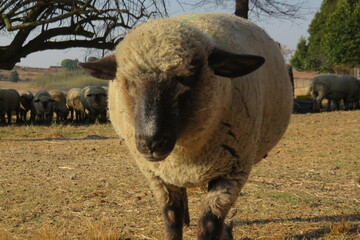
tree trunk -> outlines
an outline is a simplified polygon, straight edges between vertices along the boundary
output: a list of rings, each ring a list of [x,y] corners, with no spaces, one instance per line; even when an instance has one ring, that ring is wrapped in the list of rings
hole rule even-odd
[[[249,4],[249,0],[236,0],[236,6],[235,15],[243,18],[248,19]]]

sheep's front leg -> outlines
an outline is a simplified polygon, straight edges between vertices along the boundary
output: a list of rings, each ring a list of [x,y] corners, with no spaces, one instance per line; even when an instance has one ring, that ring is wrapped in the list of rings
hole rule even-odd
[[[231,231],[224,231],[224,223],[226,216],[233,205],[242,187],[246,181],[248,175],[246,175],[243,180],[236,179],[229,179],[219,178],[212,180],[209,184],[208,189],[208,193],[205,200],[205,209],[203,214],[200,218],[198,224],[199,225],[198,238],[200,240],[221,240],[225,239],[229,240],[232,239]]]
[[[166,184],[158,178],[154,177],[151,181],[151,187],[158,200],[162,209],[163,218],[165,223],[165,240],[182,240],[182,232],[184,221],[188,226],[189,220],[187,203],[186,192],[185,188],[181,188],[171,185]]]

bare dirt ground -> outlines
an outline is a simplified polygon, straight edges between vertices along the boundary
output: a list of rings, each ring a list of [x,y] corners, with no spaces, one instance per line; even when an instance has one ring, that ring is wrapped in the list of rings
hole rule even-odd
[[[161,214],[145,179],[130,158],[122,140],[118,138],[110,124],[85,126],[18,126],[14,125],[0,127],[0,240],[27,239],[41,240],[84,239],[132,240],[139,239],[162,239],[163,229]],[[286,135],[261,163],[256,166],[235,207],[237,211],[233,218],[235,239],[360,239],[360,111],[294,115]],[[188,189],[191,226],[184,229],[184,239],[195,239],[197,220],[201,211],[204,188]]]

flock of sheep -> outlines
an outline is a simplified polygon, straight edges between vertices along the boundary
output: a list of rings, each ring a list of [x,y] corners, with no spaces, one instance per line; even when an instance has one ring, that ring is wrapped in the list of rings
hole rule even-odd
[[[0,89],[0,123],[5,124],[6,122],[5,114],[7,114],[7,123],[11,123],[12,113],[16,113],[16,122],[19,123],[29,122],[34,123],[52,123],[54,114],[58,123],[72,122],[81,123],[93,123],[97,120],[102,123],[107,121],[107,87],[99,86],[88,86],[83,88],[72,88],[66,93],[60,90],[51,90],[48,92],[44,90],[39,91],[34,94],[26,90]],[[309,91],[314,101],[314,110],[320,111],[323,99],[327,99],[327,103],[326,110],[351,110],[360,109],[360,80],[348,75],[322,74],[314,77],[310,82]]]
[[[16,123],[21,123],[30,122],[34,124],[49,124],[53,122],[54,115],[57,123],[65,123],[69,121],[79,123],[93,123],[97,120],[102,123],[107,121],[107,87],[97,86],[88,86],[83,88],[73,88],[69,90],[67,94],[60,90],[49,90],[51,91],[40,90],[34,94],[30,91],[22,90],[18,91],[13,89],[0,89],[0,122],[3,124],[10,124],[12,121],[12,114],[16,113]],[[7,122],[5,116],[5,115],[7,115]]]

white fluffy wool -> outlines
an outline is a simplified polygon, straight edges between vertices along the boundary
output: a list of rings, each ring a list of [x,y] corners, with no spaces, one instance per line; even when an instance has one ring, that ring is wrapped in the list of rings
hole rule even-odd
[[[183,195],[184,187],[193,187],[209,184],[211,187],[204,201],[204,212],[210,212],[220,219],[224,219],[247,180],[253,165],[262,159],[278,142],[286,130],[292,111],[292,89],[283,58],[276,43],[260,28],[246,20],[225,14],[190,14],[168,19],[152,20],[130,31],[116,49],[115,57],[117,66],[116,77],[109,85],[109,111],[111,121],[116,131],[124,140],[142,172],[146,175],[157,198],[163,207],[187,201]],[[172,86],[173,94],[177,95],[188,90],[186,86],[175,81],[176,76],[191,76],[195,72],[191,65],[195,62],[202,67],[194,85],[186,95],[191,102],[191,115],[187,116],[173,150],[165,160],[151,163],[138,152],[135,142],[135,126],[136,104],[144,87],[143,82],[152,83],[157,81]],[[234,53],[256,55],[265,57],[265,64],[250,74],[233,79],[217,76],[208,64],[208,58],[216,47]],[[113,56],[101,63],[112,61]],[[166,212],[166,217],[172,216],[171,212]],[[110,77],[114,68],[110,66]]]
[[[181,187],[191,187],[205,185],[211,180],[220,176],[225,179],[236,179],[242,186],[246,181],[252,166],[259,161],[273,148],[283,135],[289,122],[292,106],[291,84],[286,71],[283,58],[276,43],[260,28],[246,20],[225,14],[190,14],[172,18],[149,21],[130,31],[116,49],[116,58],[118,66],[116,78],[109,84],[109,109],[111,122],[119,135],[123,137],[129,149],[143,173],[150,179],[159,178],[165,183]],[[137,82],[149,75],[155,74],[160,81],[167,76],[187,75],[191,71],[190,62],[195,56],[203,59],[207,63],[207,57],[215,46],[232,52],[263,56],[266,61],[264,65],[252,73],[236,79],[232,79],[216,76],[208,66],[203,69],[196,97],[193,103],[197,113],[188,119],[184,130],[181,134],[172,153],[162,162],[150,162],[142,157],[136,150],[134,132],[134,111],[133,100],[126,91],[132,91]],[[236,156],[222,146],[230,146],[235,152]],[[230,191],[235,196],[238,191]]]

